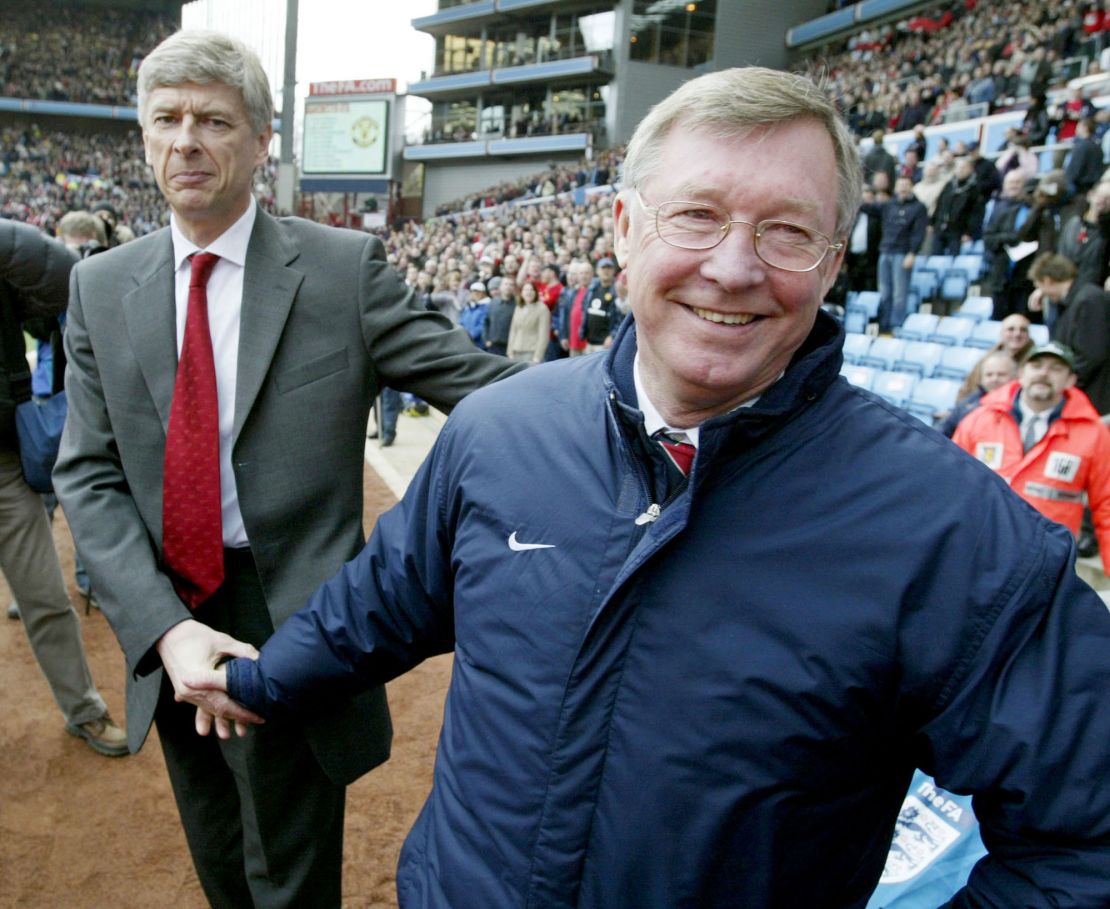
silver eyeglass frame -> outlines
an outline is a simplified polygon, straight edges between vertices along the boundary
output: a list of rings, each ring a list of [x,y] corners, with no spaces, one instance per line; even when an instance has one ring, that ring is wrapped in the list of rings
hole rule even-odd
[[[638,188],[633,187],[633,191],[639,203],[644,210],[653,214],[656,233],[661,241],[673,248],[695,251],[703,251],[712,249],[719,245],[730,232],[732,224],[744,224],[753,228],[753,248],[758,258],[769,267],[792,273],[808,273],[818,268],[826,259],[830,252],[836,252],[843,248],[843,242],[833,242],[828,236],[810,227],[781,219],[768,219],[755,223],[740,219],[727,218],[727,212],[709,203],[686,200],[669,200],[653,207],[644,201]],[[826,243],[826,247],[813,265],[802,269],[789,268],[767,261],[760,251],[759,239],[762,235],[762,230],[766,224],[783,224],[798,228],[816,236]],[[662,207],[676,203],[700,206],[704,208],[717,210],[726,216],[726,220],[718,228],[715,241],[706,246],[684,246],[667,239],[660,227],[660,211]],[[707,239],[715,234],[706,234]]]

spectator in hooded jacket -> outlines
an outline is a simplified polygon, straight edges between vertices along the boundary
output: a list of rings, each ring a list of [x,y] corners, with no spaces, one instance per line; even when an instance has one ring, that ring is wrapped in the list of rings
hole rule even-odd
[[[469,290],[470,298],[460,314],[459,323],[466,331],[476,346],[482,347],[482,336],[487,312],[490,301],[485,283],[481,281],[476,281],[471,283]]]
[[[633,316],[606,353],[534,368],[472,396],[456,410],[400,505],[379,519],[367,547],[270,638],[257,662],[240,658],[191,676],[189,702],[246,721],[251,717],[215,689],[266,715],[314,715],[338,694],[390,679],[436,653],[456,652],[432,791],[401,856],[397,875],[400,903],[425,906],[729,907],[864,906],[880,877],[912,767],[926,764],[940,786],[973,795],[988,854],[950,905],[1050,906],[1063,893],[1076,905],[1110,905],[1110,790],[1093,782],[1110,775],[1110,613],[1072,568],[1074,548],[1067,531],[1027,508],[996,478],[940,437],[840,378],[842,330],[820,307],[837,274],[860,193],[855,144],[825,91],[803,76],[749,66],[690,79],[649,113],[632,137],[613,211],[616,251],[628,275]]]
[[[1084,393],[1076,388],[1076,358],[1068,346],[1052,341],[1033,350],[1021,368],[1019,378],[986,395],[981,402],[958,426],[952,440],[1002,476],[1014,491],[1045,516],[1066,526],[1075,537],[1080,533],[1085,496],[1089,504],[1105,572],[1110,573],[1110,431]]]

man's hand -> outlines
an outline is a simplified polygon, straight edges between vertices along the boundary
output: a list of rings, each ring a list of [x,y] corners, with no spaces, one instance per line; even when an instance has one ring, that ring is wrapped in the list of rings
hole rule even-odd
[[[248,725],[263,723],[263,719],[228,697],[225,684],[223,691],[213,687],[193,687],[186,683],[185,679],[204,678],[204,673],[213,670],[226,658],[239,657],[257,659],[259,653],[252,645],[242,642],[189,618],[168,630],[155,645],[174,688],[175,701],[193,703],[197,707],[196,728],[199,735],[208,735],[214,725],[220,739],[230,739],[232,723],[238,736],[246,735]],[[220,675],[227,675],[221,670]]]
[[[905,255],[903,261],[903,269],[911,269],[915,262],[915,254],[911,252]]]
[[[1027,309],[1032,312],[1038,312],[1042,311],[1043,305],[1043,294],[1040,289],[1036,289],[1031,292],[1027,300]]]

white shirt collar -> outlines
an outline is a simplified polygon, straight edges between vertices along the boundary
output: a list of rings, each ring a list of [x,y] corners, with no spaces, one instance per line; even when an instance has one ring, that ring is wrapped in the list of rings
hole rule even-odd
[[[241,267],[245,266],[246,255],[257,212],[257,201],[252,197],[251,201],[243,215],[239,219],[204,250]],[[171,213],[171,234],[173,243],[175,271],[181,268],[187,257],[203,250],[184,235],[177,222],[176,215]]]
[[[637,396],[638,406],[644,417],[645,431],[649,437],[662,428],[677,441],[686,441],[698,447],[700,426],[681,429],[669,426],[665,421],[648,395],[641,376],[640,356],[638,350],[634,359],[633,374],[635,391]],[[750,407],[757,403],[762,395],[757,395],[736,406],[733,410]],[[778,378],[782,378],[782,372]]]
[[[683,429],[678,429],[670,426],[666,423],[648,395],[642,380],[640,358],[638,350],[634,359],[633,373],[634,385],[639,408],[644,418],[645,431],[649,437],[661,429],[665,430],[678,441],[686,441],[697,447],[700,426]]]

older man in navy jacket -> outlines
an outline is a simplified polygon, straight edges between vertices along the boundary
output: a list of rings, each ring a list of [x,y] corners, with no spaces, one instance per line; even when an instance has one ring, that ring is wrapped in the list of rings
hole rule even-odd
[[[951,906],[1110,906],[1110,749],[1110,614],[1074,572],[1071,535],[1023,504],[995,475],[917,421],[840,379],[842,331],[819,307],[838,271],[859,196],[859,164],[851,139],[824,91],[800,76],[746,67],[692,79],[648,115],[628,146],[623,186],[614,203],[616,249],[628,274],[632,314],[608,353],[539,367],[472,395],[456,410],[400,506],[382,517],[366,549],[278,630],[256,662],[242,658],[189,679],[193,702],[245,722],[220,689],[262,715],[310,713],[339,694],[394,677],[434,653],[456,652],[432,791],[403,851],[397,878],[402,907],[510,906],[663,909],[678,907],[863,907],[879,879],[903,796],[916,766],[952,791],[974,794],[988,852]]]

